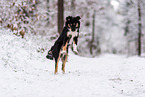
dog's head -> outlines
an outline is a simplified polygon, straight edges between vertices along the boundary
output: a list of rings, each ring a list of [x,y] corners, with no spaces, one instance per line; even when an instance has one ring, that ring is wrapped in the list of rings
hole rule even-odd
[[[79,30],[80,25],[80,21],[79,20],[81,19],[80,16],[75,17],[69,16],[67,17],[66,18],[66,24],[65,24],[68,29],[73,32],[77,30],[78,28]]]

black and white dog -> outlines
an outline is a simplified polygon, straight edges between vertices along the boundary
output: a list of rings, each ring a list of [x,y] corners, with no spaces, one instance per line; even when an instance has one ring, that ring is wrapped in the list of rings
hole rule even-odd
[[[80,16],[75,17],[70,16],[66,17],[66,22],[62,32],[59,37],[51,48],[48,52],[47,56],[45,57],[52,60],[53,60],[54,57],[55,61],[55,74],[57,73],[58,69],[58,64],[60,57],[62,61],[62,70],[64,74],[65,72],[65,64],[67,60],[68,54],[68,49],[70,45],[72,45],[72,49],[75,54],[79,53],[78,52],[77,49],[77,45],[79,34],[80,22],[79,20],[81,19]]]

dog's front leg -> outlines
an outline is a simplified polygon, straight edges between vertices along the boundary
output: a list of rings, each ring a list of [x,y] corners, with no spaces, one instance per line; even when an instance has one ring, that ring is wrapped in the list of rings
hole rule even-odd
[[[77,47],[76,43],[74,41],[73,46],[73,50],[75,54],[78,54]]]
[[[74,37],[73,42],[73,52],[76,54],[78,54],[77,47],[77,41],[78,37]]]

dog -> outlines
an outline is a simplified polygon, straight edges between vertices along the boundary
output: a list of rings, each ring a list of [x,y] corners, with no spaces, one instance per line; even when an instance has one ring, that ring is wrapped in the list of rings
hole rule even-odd
[[[72,48],[72,51],[76,54],[78,54],[77,48],[77,44],[79,35],[80,23],[80,18],[81,20],[80,16],[72,17],[73,16],[70,16],[66,17],[65,27],[64,25],[63,30],[62,32],[54,44],[48,52],[47,56],[46,57],[46,58],[51,60],[55,59],[55,72],[53,73],[57,74],[58,70],[58,63],[61,57],[62,65],[62,70],[64,74],[65,72],[65,65],[67,60],[68,54],[68,49],[71,44]]]

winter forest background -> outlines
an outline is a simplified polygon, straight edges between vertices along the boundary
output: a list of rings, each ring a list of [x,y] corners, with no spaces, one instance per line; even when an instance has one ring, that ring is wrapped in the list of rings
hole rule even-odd
[[[145,0],[0,0],[0,29],[6,29],[11,30],[13,34],[24,39],[27,35],[31,37],[38,36],[45,37],[45,42],[52,41],[52,44],[48,46],[41,45],[40,49],[44,51],[48,50],[57,38],[61,32],[61,30],[65,21],[65,17],[70,15],[75,16],[81,16],[81,21],[80,36],[78,46],[79,55],[83,56],[92,57],[97,56],[101,54],[107,53],[120,54],[124,54],[130,56],[135,55],[139,55],[145,53],[145,23],[142,21],[145,21]],[[39,51],[38,49],[37,47],[37,51]]]
[[[0,0],[0,97],[145,97],[145,76],[141,76],[145,74],[145,4],[145,0]],[[61,32],[65,18],[70,15],[81,17],[80,34],[78,44],[78,50],[79,54],[75,55],[70,48],[68,59],[65,68],[65,74],[61,72],[62,62],[59,60],[58,74],[54,75],[55,61],[46,59],[47,53],[58,37]]]

